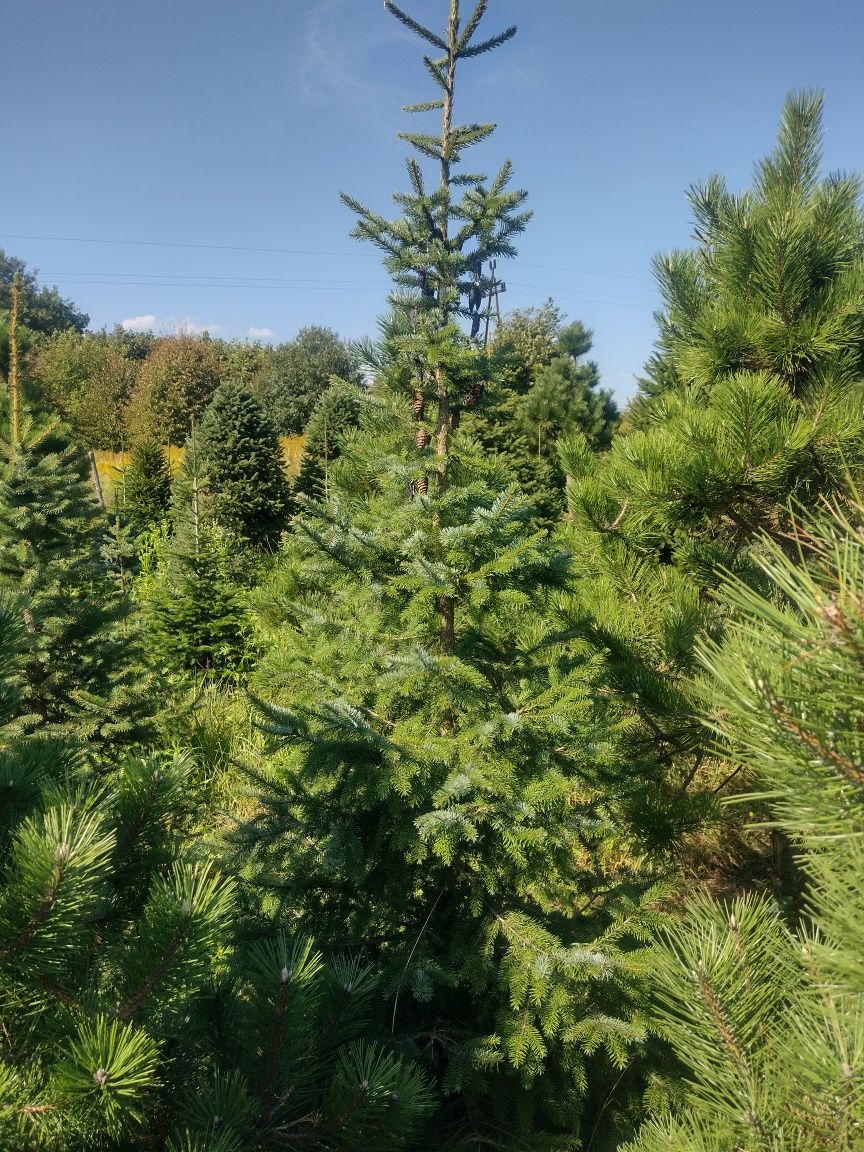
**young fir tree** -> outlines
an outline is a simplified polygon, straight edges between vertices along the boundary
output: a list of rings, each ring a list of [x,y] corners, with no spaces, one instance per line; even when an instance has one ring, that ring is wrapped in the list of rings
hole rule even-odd
[[[270,548],[276,543],[285,523],[287,488],[279,442],[274,427],[253,395],[239,382],[227,382],[220,385],[194,434],[196,461],[206,479],[203,495],[208,519],[246,544],[261,548]]]
[[[725,766],[709,753],[699,702],[694,696],[695,639],[720,632],[727,610],[713,598],[722,571],[731,571],[759,586],[763,578],[757,562],[765,536],[782,544],[790,529],[789,500],[809,506],[844,487],[847,472],[864,464],[864,398],[862,394],[864,247],[858,180],[848,176],[819,180],[820,100],[803,94],[786,100],[777,148],[757,166],[753,190],[734,197],[717,177],[690,193],[697,221],[697,248],[659,260],[665,305],[660,324],[666,377],[680,381],[643,405],[638,422],[599,462],[583,441],[565,449],[572,523],[571,545],[581,577],[570,608],[573,626],[603,654],[602,681],[634,718],[623,753],[638,767],[631,792],[633,808],[660,844],[674,845],[678,834],[700,819],[711,792],[722,791]]]
[[[368,969],[355,960],[326,963],[307,941],[257,932],[254,924],[239,918],[235,885],[219,872],[203,844],[200,775],[188,756],[129,758],[90,774],[70,747],[23,735],[14,718],[24,705],[22,660],[28,641],[18,605],[0,599],[0,759],[4,781],[0,817],[0,1145],[5,1148],[84,1152],[97,1148],[119,1152],[270,1152],[288,1145],[301,1150],[403,1147],[428,1107],[428,1094],[415,1068],[391,1053],[362,1041],[376,989]]]
[[[686,1073],[670,1106],[659,1109],[628,1149],[633,1152],[781,1149],[824,1152],[860,1147],[864,1115],[864,984],[860,960],[864,943],[864,781],[860,717],[864,663],[864,538],[860,500],[848,512],[818,518],[794,533],[797,556],[772,543],[762,562],[771,593],[762,597],[740,581],[728,581],[721,598],[737,620],[720,646],[705,647],[700,655],[710,674],[704,693],[723,757],[733,760],[754,795],[743,799],[769,813],[795,846],[806,881],[805,917],[800,923],[785,923],[775,900],[755,895],[724,905],[698,899],[658,946],[653,971],[657,1015]]]
[[[504,191],[509,165],[492,183],[457,171],[461,151],[491,133],[491,125],[454,126],[453,99],[458,64],[509,40],[514,30],[478,41],[483,1],[461,25],[458,0],[452,0],[443,37],[388,3],[389,10],[442,53],[425,64],[444,97],[425,106],[442,111],[441,135],[407,134],[412,144],[439,163],[440,184],[428,193],[418,161],[408,161],[412,193],[396,197],[406,214],[392,223],[362,208],[358,231],[385,248],[403,318],[388,326],[392,356],[352,439],[329,473],[327,500],[311,502],[260,601],[268,653],[256,679],[266,723],[284,750],[259,768],[260,810],[239,833],[242,873],[260,885],[263,915],[294,918],[328,947],[353,947],[382,973],[384,994],[378,1025],[419,1055],[435,1078],[443,1108],[428,1141],[523,1146],[526,1140],[571,1142],[580,1123],[600,1126],[610,1081],[624,1082],[629,1046],[645,1037],[627,952],[658,914],[618,865],[627,853],[613,849],[613,793],[606,788],[609,716],[597,716],[582,675],[583,653],[567,653],[553,602],[568,560],[533,524],[533,507],[513,483],[507,464],[452,428],[453,413],[487,371],[485,358],[455,324],[478,260],[511,252],[511,236],[524,224],[523,194]],[[618,919],[607,906],[608,892],[616,892]]]
[[[327,496],[329,469],[341,453],[342,444],[348,431],[357,426],[364,394],[360,387],[352,382],[334,379],[327,391],[323,393],[314,410],[304,431],[303,455],[299,472],[293,486],[293,493],[319,497]]]
[[[168,518],[171,498],[171,476],[164,449],[156,440],[144,439],[135,444],[130,455],[129,465],[124,474],[122,488],[125,514],[139,533],[155,528]]]
[[[16,332],[13,324],[8,418],[0,438],[0,588],[20,594],[28,638],[25,673],[25,705],[35,724],[83,741],[93,749],[112,741],[140,741],[149,730],[147,679],[139,665],[138,638],[128,601],[112,581],[99,551],[109,528],[92,485],[89,463],[61,422],[38,415],[24,397],[18,366]]]
[[[210,511],[208,477],[202,466],[197,435],[193,434],[188,441],[181,466],[173,484],[171,518],[151,539],[142,559],[142,577],[138,584],[138,594],[146,626],[150,655],[156,666],[168,674],[206,673],[218,678],[235,676],[251,662],[250,632],[246,596],[250,565],[244,550],[237,548],[237,540],[215,522]]]

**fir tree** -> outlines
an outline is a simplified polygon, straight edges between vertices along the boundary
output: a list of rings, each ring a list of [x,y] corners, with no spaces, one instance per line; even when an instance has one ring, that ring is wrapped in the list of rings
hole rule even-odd
[[[610,848],[616,813],[603,782],[616,771],[606,757],[616,716],[599,714],[586,690],[582,652],[566,651],[555,597],[566,578],[568,559],[533,524],[534,508],[518,490],[505,462],[453,427],[453,412],[488,374],[488,360],[456,326],[477,260],[510,252],[524,194],[504,192],[509,166],[493,183],[456,173],[459,154],[492,126],[452,127],[456,63],[507,41],[514,31],[475,41],[486,3],[478,4],[462,28],[457,0],[441,37],[390,4],[388,9],[443,53],[426,65],[444,95],[441,137],[410,134],[411,144],[438,161],[442,183],[427,195],[418,161],[408,162],[413,192],[398,198],[406,216],[390,223],[362,208],[358,231],[384,247],[398,286],[396,319],[386,325],[383,371],[356,433],[330,471],[326,500],[307,502],[291,544],[259,598],[267,654],[255,680],[264,721],[283,751],[275,761],[257,766],[261,810],[238,834],[242,873],[260,887],[263,915],[294,918],[327,946],[350,945],[380,969],[386,999],[378,1022],[427,1063],[446,1105],[429,1142],[493,1142],[498,1148],[570,1133],[595,1105],[588,1075],[623,1079],[630,1047],[646,1037],[628,953],[660,914]],[[425,405],[434,404],[434,437],[425,424]],[[469,189],[457,207],[450,195],[459,186]]]
[[[253,395],[241,384],[227,381],[218,388],[195,434],[195,461],[206,479],[202,495],[207,518],[242,541],[257,547],[269,547],[276,542],[285,522],[287,484],[283,470],[281,452],[275,429]]]
[[[139,533],[155,527],[166,520],[169,514],[171,494],[171,477],[163,447],[154,440],[144,439],[133,446],[128,467],[123,476],[124,511]]]
[[[62,423],[35,415],[22,397],[16,365],[16,342],[13,330],[13,370],[10,376],[10,422],[0,444],[3,457],[0,475],[0,587],[21,595],[28,640],[25,673],[27,710],[41,726],[82,739],[96,748],[108,741],[140,739],[148,729],[146,680],[138,663],[136,631],[129,618],[129,603],[113,585],[99,552],[108,526],[91,484],[89,463]]]
[[[598,388],[600,378],[596,364],[582,359],[591,349],[592,333],[577,321],[565,326],[561,311],[550,298],[542,308],[518,310],[506,316],[495,333],[493,364],[482,405],[467,417],[466,428],[490,450],[506,454],[523,488],[537,500],[539,523],[551,528],[560,518],[564,508],[565,479],[557,448],[560,439],[582,433],[593,450],[608,449],[619,414],[610,392]]]
[[[328,474],[331,466],[341,453],[342,444],[347,432],[358,424],[363,394],[357,385],[347,381],[335,380],[318,402],[304,431],[303,455],[299,472],[293,487],[293,492],[316,497],[326,496],[328,488]]]
[[[236,539],[212,520],[207,505],[207,477],[201,466],[197,438],[194,434],[188,441],[180,470],[173,484],[171,521],[152,537],[144,554],[138,592],[147,629],[151,659],[168,674],[207,673],[218,677],[234,677],[251,660],[250,631],[244,586],[248,583],[249,560],[236,546]]]

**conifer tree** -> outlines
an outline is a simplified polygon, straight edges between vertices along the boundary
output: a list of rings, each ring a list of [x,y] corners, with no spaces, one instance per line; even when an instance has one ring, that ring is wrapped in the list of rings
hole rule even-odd
[[[610,392],[599,388],[600,375],[596,363],[582,359],[591,350],[592,333],[577,321],[566,326],[561,311],[550,298],[544,306],[516,311],[504,317],[495,334],[493,368],[482,405],[467,417],[466,426],[490,451],[505,452],[524,490],[537,500],[539,522],[551,528],[562,517],[565,481],[557,448],[560,439],[582,433],[593,450],[608,449],[619,414]]]
[[[258,597],[266,656],[253,683],[280,755],[256,767],[261,809],[238,833],[239,867],[260,890],[262,915],[294,918],[325,946],[356,948],[381,972],[385,997],[378,1023],[423,1060],[435,1078],[443,1111],[428,1139],[433,1145],[487,1142],[503,1148],[570,1135],[595,1104],[588,1076],[625,1081],[629,1047],[645,1037],[629,954],[659,914],[610,850],[615,808],[601,782],[615,774],[607,755],[615,715],[596,716],[582,677],[583,654],[566,651],[554,600],[566,577],[568,558],[533,525],[534,508],[517,488],[505,461],[453,427],[453,412],[485,378],[489,362],[457,325],[477,260],[512,252],[511,237],[524,224],[523,193],[504,192],[509,166],[492,182],[456,171],[460,152],[491,132],[491,125],[453,127],[456,64],[509,40],[514,29],[482,41],[475,38],[487,5],[481,1],[462,27],[458,2],[451,0],[446,34],[439,36],[390,3],[387,9],[442,53],[425,64],[444,97],[428,106],[444,112],[441,137],[408,134],[411,144],[437,161],[442,183],[427,194],[418,161],[408,162],[412,193],[397,198],[406,216],[391,223],[361,207],[358,231],[383,247],[397,283],[397,319],[387,325],[383,370],[355,433],[329,473],[326,499],[307,501],[291,544]]]
[[[27,710],[40,726],[83,740],[95,748],[109,741],[141,739],[148,729],[146,677],[142,677],[135,629],[129,618],[129,602],[113,585],[100,553],[108,526],[92,486],[88,461],[72,441],[68,428],[33,411],[22,395],[13,327],[9,422],[0,436],[0,587],[23,596],[22,607],[28,638],[25,672]]]
[[[777,148],[757,166],[753,190],[736,197],[717,177],[690,193],[697,224],[697,248],[657,260],[666,307],[661,317],[662,371],[669,386],[641,405],[639,419],[600,462],[580,440],[564,450],[572,524],[571,545],[581,577],[570,608],[573,626],[603,654],[602,680],[634,718],[623,753],[640,767],[633,777],[632,804],[659,844],[672,845],[680,833],[703,817],[712,792],[723,788],[724,766],[709,754],[700,706],[693,694],[696,638],[720,632],[726,613],[713,598],[721,571],[731,571],[759,586],[763,578],[757,562],[764,536],[785,543],[789,532],[791,499],[808,506],[844,488],[847,472],[864,464],[864,396],[862,390],[864,250],[858,180],[849,176],[818,179],[821,100],[804,94],[786,100]]]
[[[329,468],[341,453],[342,443],[349,429],[357,426],[364,394],[357,385],[347,381],[335,380],[320,398],[304,431],[304,444],[300,470],[293,486],[293,493],[319,497],[327,495]]]
[[[139,533],[155,527],[166,520],[169,514],[171,494],[171,477],[163,447],[153,439],[144,439],[134,445],[123,480],[124,511]]]
[[[155,1150],[159,1152],[267,1152],[290,1145],[299,1149],[402,1148],[428,1108],[428,1093],[415,1068],[398,1056],[363,1040],[376,987],[367,967],[348,959],[327,964],[309,941],[262,933],[239,919],[236,885],[221,873],[203,845],[200,776],[189,756],[152,755],[105,764],[95,778],[69,747],[23,734],[15,719],[24,702],[20,661],[28,641],[18,604],[0,599],[0,758],[4,777],[0,831],[0,1146],[66,1152]]]
[[[207,518],[241,541],[257,547],[273,547],[285,523],[287,488],[280,448],[275,429],[256,399],[242,384],[227,381],[218,388],[195,433],[195,457],[205,479],[202,498]]]
[[[804,920],[786,923],[776,900],[753,894],[723,906],[703,898],[694,902],[657,947],[653,971],[656,1015],[686,1072],[669,1108],[658,1109],[628,1152],[653,1152],[783,1148],[820,1152],[859,1147],[864,1119],[864,988],[860,960],[864,946],[864,778],[861,771],[862,638],[864,634],[862,505],[855,499],[851,510],[822,516],[793,532],[798,555],[790,556],[777,544],[769,545],[762,563],[770,585],[763,596],[740,581],[728,581],[721,598],[736,620],[721,646],[705,646],[701,655],[710,675],[704,686],[704,701],[717,731],[720,754],[736,763],[751,795],[742,799],[777,822],[798,852],[806,880]]]
[[[172,489],[171,520],[152,536],[144,553],[138,593],[146,623],[151,660],[167,674],[206,673],[218,678],[235,676],[251,660],[250,630],[244,592],[249,573],[248,558],[237,547],[237,540],[215,522],[208,506],[208,478],[201,464],[197,434],[188,439],[181,467]]]

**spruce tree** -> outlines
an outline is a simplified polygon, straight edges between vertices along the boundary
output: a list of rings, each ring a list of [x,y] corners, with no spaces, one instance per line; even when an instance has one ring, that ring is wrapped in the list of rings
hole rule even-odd
[[[481,41],[476,34],[487,5],[481,1],[462,27],[458,2],[452,0],[443,37],[388,3],[388,10],[442,53],[425,64],[444,97],[425,106],[443,112],[441,136],[406,134],[413,146],[438,162],[440,185],[428,193],[418,160],[408,161],[412,192],[396,197],[406,215],[390,222],[361,207],[357,232],[380,244],[397,284],[381,375],[351,439],[329,473],[326,499],[308,501],[291,543],[258,598],[267,654],[253,684],[280,754],[257,767],[261,809],[238,832],[238,867],[260,891],[262,916],[293,917],[325,946],[354,948],[381,972],[384,995],[377,1023],[424,1062],[436,1080],[442,1110],[428,1141],[519,1147],[533,1134],[538,1141],[569,1140],[586,1115],[602,1124],[601,1098],[588,1081],[623,1080],[630,1048],[646,1037],[630,955],[658,913],[613,851],[614,793],[604,783],[616,770],[607,757],[615,715],[597,715],[583,678],[584,653],[567,652],[555,603],[569,566],[567,558],[534,524],[534,508],[514,483],[506,462],[454,427],[452,415],[478,391],[490,368],[484,353],[457,326],[461,314],[471,315],[477,262],[512,252],[512,237],[525,223],[524,193],[506,193],[509,165],[491,182],[456,170],[461,151],[491,133],[491,125],[453,126],[456,65],[509,40],[514,29]]]
[[[241,541],[256,547],[273,547],[285,523],[287,488],[280,447],[275,429],[256,399],[242,384],[227,381],[219,387],[194,434],[196,461],[206,479],[202,496],[207,518]]]

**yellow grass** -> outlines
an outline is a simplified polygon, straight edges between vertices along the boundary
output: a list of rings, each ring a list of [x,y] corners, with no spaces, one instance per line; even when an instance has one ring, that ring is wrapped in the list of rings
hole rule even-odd
[[[113,489],[122,485],[123,470],[129,466],[130,453],[96,450],[94,456],[98,475],[106,498]],[[289,477],[293,479],[298,474],[303,451],[304,439],[302,435],[280,437],[280,441],[285,469]],[[184,452],[184,448],[168,445],[165,449],[172,472],[178,467]]]

